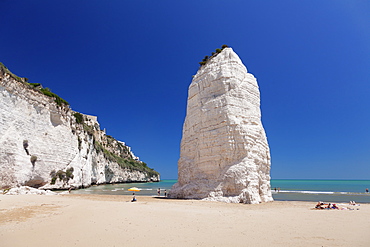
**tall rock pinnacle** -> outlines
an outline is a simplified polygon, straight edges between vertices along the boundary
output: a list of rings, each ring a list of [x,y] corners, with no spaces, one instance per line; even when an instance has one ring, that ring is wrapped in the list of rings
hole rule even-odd
[[[261,122],[260,101],[260,95],[258,85],[254,76],[249,73],[236,53],[230,48],[225,48],[217,56],[213,57],[197,71],[188,90],[187,113],[183,129],[183,134],[181,144],[180,158],[178,162],[178,181],[171,190],[169,196],[173,198],[191,198],[240,203],[256,203],[272,201],[270,186],[270,153],[265,132]]]

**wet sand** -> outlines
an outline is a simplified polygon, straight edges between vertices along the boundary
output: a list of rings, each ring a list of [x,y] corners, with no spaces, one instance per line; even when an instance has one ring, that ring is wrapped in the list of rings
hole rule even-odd
[[[0,246],[5,247],[28,246],[54,246],[193,246],[369,246],[370,240],[370,204],[352,207],[356,210],[314,210],[315,202],[275,202],[256,205],[232,204],[194,200],[176,200],[137,196],[138,201],[134,203],[130,202],[131,197],[125,196],[95,195],[71,195],[52,196],[26,195],[11,196],[7,195],[0,195]]]

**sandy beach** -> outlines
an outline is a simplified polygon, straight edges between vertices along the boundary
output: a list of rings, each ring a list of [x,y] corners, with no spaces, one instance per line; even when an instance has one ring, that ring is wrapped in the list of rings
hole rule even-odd
[[[317,246],[369,246],[370,240],[370,204],[364,204],[354,207],[355,210],[314,210],[315,202],[275,202],[256,205],[234,204],[193,200],[174,200],[138,196],[138,201],[134,203],[130,202],[131,197],[125,196],[93,195],[72,195],[43,196],[35,195],[0,195],[0,246],[5,247],[28,246],[136,246]]]

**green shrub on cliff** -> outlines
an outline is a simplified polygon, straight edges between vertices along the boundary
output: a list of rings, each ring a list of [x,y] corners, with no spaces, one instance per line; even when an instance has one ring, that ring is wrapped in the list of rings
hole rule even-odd
[[[66,170],[66,178],[71,179],[75,178],[74,177],[73,173],[74,169],[75,168],[71,167],[70,168]]]
[[[82,146],[82,141],[80,137],[78,135],[78,148],[81,152]]]
[[[147,173],[147,177],[149,178],[153,176],[157,176],[160,174],[159,173],[152,169],[148,167],[146,163],[132,159],[133,158],[124,158],[117,155],[111,152],[104,148],[102,144],[94,139],[94,145],[95,149],[98,154],[102,152],[105,158],[110,161],[117,163],[120,167],[124,169],[128,169],[132,171],[139,171]]]
[[[29,83],[27,84],[34,88],[37,88],[42,87],[41,83]]]
[[[30,160],[33,166],[35,166],[35,164],[37,160],[37,156],[33,155],[30,157]]]
[[[212,52],[212,54],[209,58],[209,56],[205,56],[203,60],[200,62],[198,63],[202,66],[206,64],[210,59],[216,56],[224,49],[228,47],[228,46],[224,44],[221,49],[219,48],[218,47],[215,51],[217,52]]]
[[[27,78],[23,78],[16,75],[11,72],[4,64],[0,62],[0,70],[5,74],[7,74],[14,79],[22,83],[24,83],[28,81],[28,79]]]
[[[60,97],[54,93],[52,93],[50,89],[46,88],[42,88],[42,85],[39,83],[28,83],[28,78],[24,77],[20,77],[12,73],[4,64],[0,62],[0,71],[5,74],[7,74],[12,78],[17,81],[29,86],[31,88],[36,89],[41,92],[46,96],[55,98],[55,102],[60,106],[65,105],[69,105],[69,103],[65,100]]]
[[[51,180],[50,184],[54,185],[55,184],[57,179],[64,182],[64,183],[68,183],[70,179],[73,179],[74,177],[73,173],[74,169],[75,168],[71,167],[65,171],[59,169],[57,173],[55,170],[53,170],[50,172]]]
[[[73,114],[76,120],[76,123],[80,124],[84,123],[83,115],[80,113],[76,112]]]
[[[85,132],[91,136],[93,136],[94,132],[94,131],[93,127],[88,125],[85,123],[83,123],[83,128]]]
[[[62,106],[63,104],[65,105],[69,105],[69,103],[54,93],[53,94],[49,88],[40,88],[39,90],[45,95],[49,97],[51,97],[55,98],[55,102],[59,105]]]

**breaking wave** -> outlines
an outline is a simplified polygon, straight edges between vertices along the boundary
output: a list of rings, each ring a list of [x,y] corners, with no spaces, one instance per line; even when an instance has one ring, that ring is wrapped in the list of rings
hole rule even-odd
[[[309,194],[315,194],[320,195],[318,194],[336,195],[353,195],[366,196],[370,196],[370,193],[366,193],[352,192],[341,192],[323,191],[301,191],[285,190],[281,190],[278,192],[272,191],[272,194],[287,193],[292,193]]]

